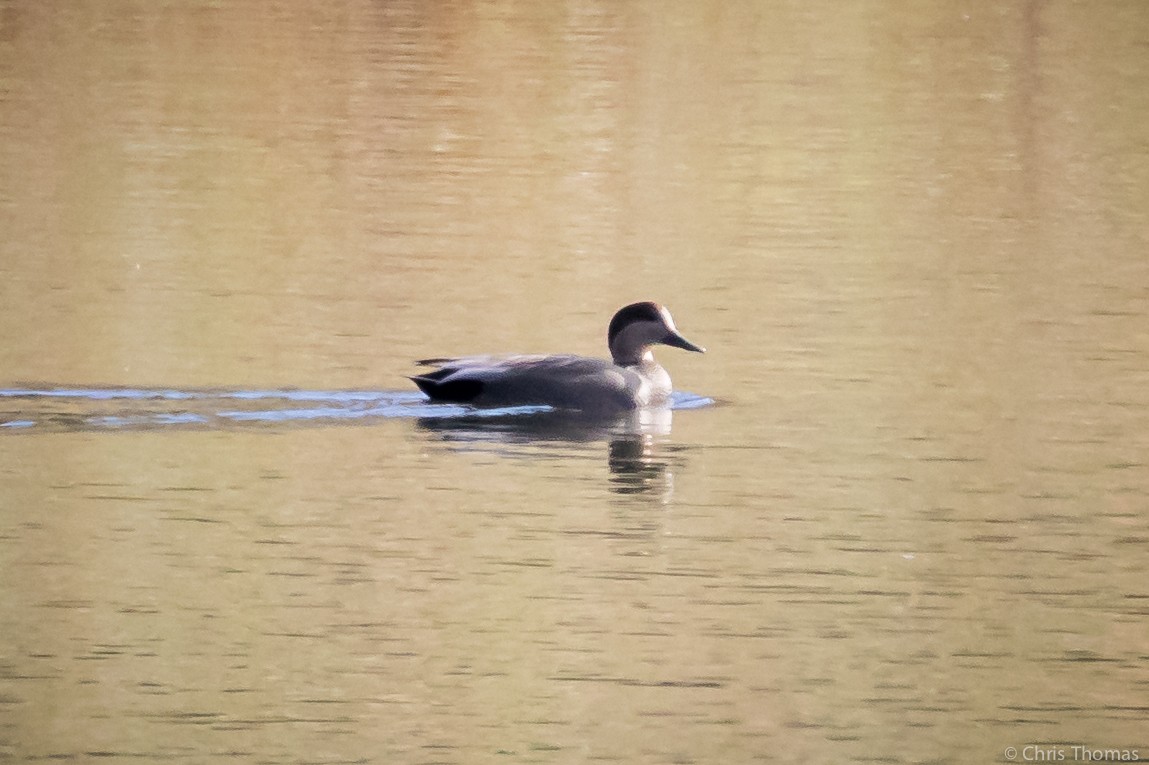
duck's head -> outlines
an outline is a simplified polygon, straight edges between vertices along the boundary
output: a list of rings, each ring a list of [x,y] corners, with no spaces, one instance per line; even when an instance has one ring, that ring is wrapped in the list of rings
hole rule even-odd
[[[679,333],[668,310],[658,303],[647,301],[634,303],[621,308],[613,317],[608,327],[608,344],[614,363],[621,365],[633,365],[652,359],[651,346],[659,343],[695,352],[704,352],[705,349],[690,342]]]

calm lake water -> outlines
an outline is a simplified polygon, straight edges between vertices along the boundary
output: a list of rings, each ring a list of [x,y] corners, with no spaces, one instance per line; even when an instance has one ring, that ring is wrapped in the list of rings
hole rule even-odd
[[[1008,762],[1149,758],[1149,4],[1141,2],[623,2],[108,3],[0,3],[0,761],[335,763]],[[615,308],[637,299],[660,299],[706,355],[661,351],[679,391],[674,410],[593,426],[532,411],[484,412],[429,406],[406,379],[415,358],[498,351],[605,353],[605,326]]]

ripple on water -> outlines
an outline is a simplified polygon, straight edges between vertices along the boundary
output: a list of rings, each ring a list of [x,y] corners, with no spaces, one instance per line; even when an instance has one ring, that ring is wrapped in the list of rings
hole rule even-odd
[[[15,431],[68,431],[182,427],[222,427],[249,424],[328,424],[384,418],[417,418],[421,420],[510,420],[551,411],[545,406],[483,408],[429,402],[423,394],[413,391],[259,389],[249,390],[186,390],[163,388],[88,388],[47,387],[0,389],[0,402],[7,404],[0,412],[0,429]],[[713,403],[712,399],[688,393],[674,393],[672,409],[696,409]]]

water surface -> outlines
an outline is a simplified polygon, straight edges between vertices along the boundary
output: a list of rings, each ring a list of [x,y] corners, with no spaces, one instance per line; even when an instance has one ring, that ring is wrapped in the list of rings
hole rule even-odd
[[[318,7],[0,3],[0,670],[0,761],[375,762],[998,762],[1042,753],[1071,762],[1077,746],[1147,755],[1149,496],[1149,57],[1149,15],[1140,3],[1002,2],[884,6],[831,3],[426,3],[343,0]],[[659,353],[684,397],[669,417],[587,428],[541,412],[480,413],[430,407],[406,381],[414,358],[493,352],[605,354],[605,323],[621,304],[659,299],[708,354]]]

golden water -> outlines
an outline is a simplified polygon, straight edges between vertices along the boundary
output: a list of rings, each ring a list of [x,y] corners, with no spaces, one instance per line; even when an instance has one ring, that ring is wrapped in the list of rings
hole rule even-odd
[[[643,438],[507,432],[401,417],[215,427],[92,427],[108,402],[0,400],[0,482],[0,760],[255,762],[994,762],[1089,749],[1137,750],[1148,759],[1149,363],[1149,7],[1137,2],[922,3],[343,2],[317,4],[0,2],[0,388],[129,387],[407,391],[412,358],[500,350],[600,354],[612,310],[633,299],[661,299],[707,355],[661,352],[678,388],[718,400]],[[49,407],[53,428],[23,428]]]

